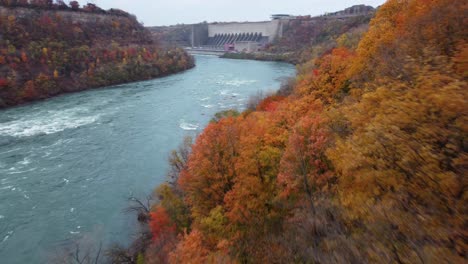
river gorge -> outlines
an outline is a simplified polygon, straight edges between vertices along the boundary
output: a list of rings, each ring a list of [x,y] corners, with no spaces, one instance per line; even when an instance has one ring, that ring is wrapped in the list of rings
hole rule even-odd
[[[89,236],[105,245],[115,242],[128,243],[136,230],[135,215],[122,213],[129,204],[127,198],[132,195],[143,198],[164,180],[168,168],[167,159],[170,151],[178,146],[186,135],[194,136],[201,132],[216,112],[229,109],[244,110],[249,97],[260,91],[266,92],[278,90],[282,80],[295,74],[295,68],[290,64],[271,62],[243,61],[222,59],[212,56],[196,56],[196,67],[189,71],[163,78],[64,95],[51,99],[0,111],[0,201],[0,253],[3,263],[46,263],[58,249],[83,236]]]

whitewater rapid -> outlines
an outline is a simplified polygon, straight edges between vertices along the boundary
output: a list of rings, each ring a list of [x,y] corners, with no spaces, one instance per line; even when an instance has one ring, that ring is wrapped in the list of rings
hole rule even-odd
[[[197,67],[183,73],[159,79],[116,86],[64,95],[44,101],[0,111],[0,263],[45,263],[58,252],[78,239],[91,238],[107,245],[114,242],[126,244],[136,231],[134,216],[122,213],[128,204],[127,198],[132,195],[143,197],[152,192],[154,187],[164,181],[167,169],[167,158],[171,150],[177,147],[186,135],[197,136],[217,112],[232,108],[243,110],[250,96],[260,91],[266,92],[278,89],[283,78],[295,75],[294,66],[282,63],[230,60],[203,56],[197,58]]]

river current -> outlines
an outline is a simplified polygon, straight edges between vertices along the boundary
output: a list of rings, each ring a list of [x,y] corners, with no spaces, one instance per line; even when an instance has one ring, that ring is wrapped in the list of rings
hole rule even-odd
[[[168,167],[167,158],[171,150],[177,147],[186,135],[194,136],[199,134],[216,112],[229,109],[244,110],[249,96],[261,91],[265,92],[277,90],[283,78],[294,76],[295,70],[292,65],[272,62],[229,60],[208,56],[196,56],[196,67],[183,73],[159,79],[104,88],[60,96],[48,100],[0,111],[0,263],[47,263],[63,247],[72,241],[88,236],[107,245],[112,242],[128,243],[136,230],[135,215],[124,214],[123,210],[129,205],[127,198],[132,195],[143,198],[164,181]]]

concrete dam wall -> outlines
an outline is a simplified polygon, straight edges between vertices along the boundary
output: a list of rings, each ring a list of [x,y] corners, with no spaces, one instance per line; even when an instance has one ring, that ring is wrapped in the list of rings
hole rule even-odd
[[[210,24],[208,27],[208,33],[210,38],[214,37],[217,35],[228,35],[233,34],[231,35],[252,34],[256,34],[261,35],[264,37],[268,37],[268,41],[271,42],[277,37],[281,37],[281,26],[283,22],[280,20],[271,20],[273,21],[255,22],[231,23]]]
[[[276,20],[257,22],[245,22],[219,23],[194,25],[192,31],[192,46],[201,49],[223,51],[239,51],[252,52],[256,51],[263,46],[274,41],[277,38],[282,37],[283,29],[285,23],[288,23],[288,20],[280,20]]]

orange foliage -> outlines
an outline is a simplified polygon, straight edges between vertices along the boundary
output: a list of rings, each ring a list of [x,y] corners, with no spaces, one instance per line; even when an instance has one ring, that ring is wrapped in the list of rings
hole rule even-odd
[[[25,101],[49,97],[72,90],[104,86],[153,78],[181,71],[193,66],[193,58],[180,48],[163,49],[153,41],[148,31],[132,16],[122,11],[114,10],[105,11],[91,5],[86,6],[86,11],[78,8],[72,10],[64,4],[53,5],[20,3],[16,1],[7,1],[9,6],[8,12],[0,15],[0,64],[3,68],[0,72],[0,78],[12,80],[10,84],[12,89],[4,90],[0,96],[1,106],[15,105]],[[113,19],[81,19],[77,24],[77,15],[72,11],[85,11],[90,13],[97,13],[103,16],[110,15]],[[48,82],[33,79],[39,71],[48,76],[53,76],[54,81]],[[34,81],[36,92],[30,89],[24,93],[23,88],[28,81]],[[64,17],[58,13],[68,9],[69,15]],[[113,21],[120,25],[118,30],[112,27]],[[5,5],[4,1],[0,0],[0,5]],[[86,14],[91,18],[93,14]],[[159,57],[152,57],[156,53]]]
[[[235,171],[233,165],[238,154],[238,148],[239,132],[237,126],[236,118],[226,118],[217,123],[211,123],[205,130],[203,134],[199,136],[193,148],[193,153],[190,158],[188,163],[189,169],[182,172],[179,183],[182,188],[187,194],[186,198],[192,209],[192,213],[195,218],[208,215],[213,208],[224,203],[224,196],[232,187],[234,183]]]
[[[29,81],[25,83],[24,88],[22,92],[22,97],[26,100],[30,100],[36,98],[38,95],[38,93],[36,89],[33,81]]]
[[[167,213],[165,208],[161,206],[157,206],[150,214],[150,218],[149,225],[152,236],[151,244],[148,249],[146,253],[147,263],[167,263],[169,256],[170,252],[174,250],[176,240],[176,236],[175,232],[176,228],[170,219],[169,215]]]
[[[296,88],[296,93],[302,97],[318,99],[325,104],[330,104],[337,100],[341,99],[348,94],[350,86],[350,76],[349,74],[355,54],[351,51],[345,48],[337,48],[317,59],[313,65],[314,66],[305,66],[305,74],[299,76],[299,79]],[[308,69],[308,67],[313,67],[312,69]]]
[[[182,240],[177,246],[177,248],[170,255],[169,263],[206,263],[209,252],[203,244],[203,234],[199,231],[195,229],[189,235],[185,235]]]
[[[154,241],[157,240],[161,239],[169,234],[173,233],[175,231],[175,227],[173,223],[171,223],[171,221],[164,207],[157,207],[154,211],[150,213],[150,220],[149,224],[152,235]]]
[[[0,87],[2,87],[2,88],[7,86],[8,85],[8,81],[6,79],[2,78],[0,78]]]
[[[465,18],[467,4],[462,1],[436,0],[390,0],[381,8],[356,52],[345,48],[334,49],[320,58],[301,67],[293,93],[287,97],[271,96],[260,102],[256,111],[246,112],[237,117],[227,117],[209,125],[198,138],[176,185],[187,207],[172,202],[167,208],[182,208],[190,211],[192,233],[181,235],[175,250],[170,255],[171,262],[230,262],[228,255],[236,261],[244,263],[344,263],[349,262],[384,263],[465,263],[467,258],[466,225],[468,218],[467,172],[468,160],[466,140],[468,134],[467,53]]]
[[[283,186],[282,195],[287,196],[296,196],[296,199],[305,196],[313,206],[313,201],[319,192],[326,191],[331,187],[329,181],[333,173],[329,170],[324,152],[327,146],[329,136],[324,126],[324,122],[319,116],[313,117],[305,116],[294,127],[281,161],[281,171],[278,176],[278,183]]]
[[[21,58],[22,62],[27,63],[28,62],[28,58],[26,53],[24,52],[21,53]]]
[[[274,95],[273,96],[269,96],[260,102],[256,110],[259,111],[274,112],[277,108],[278,107],[280,102],[284,99],[284,96]]]

